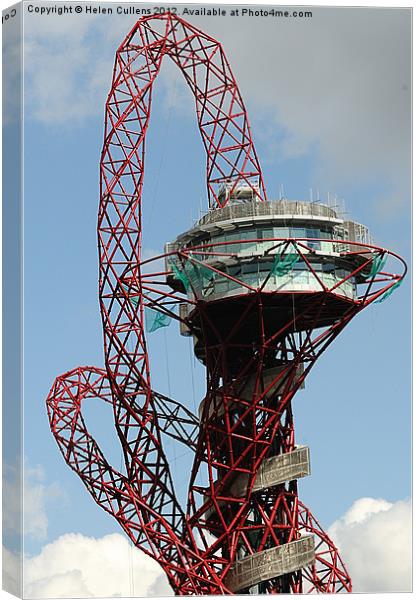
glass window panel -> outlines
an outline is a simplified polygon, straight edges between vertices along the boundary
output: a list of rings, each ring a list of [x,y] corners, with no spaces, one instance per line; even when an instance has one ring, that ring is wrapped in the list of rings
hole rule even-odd
[[[322,263],[312,262],[310,262],[311,267],[316,271],[322,271]]]
[[[308,242],[307,245],[310,248],[316,250],[320,249],[320,242],[314,241],[316,242]]]
[[[257,273],[258,271],[258,264],[256,263],[257,264],[252,264],[244,265],[243,268],[243,273],[247,274],[252,273]]]
[[[250,285],[254,286],[256,284],[258,284],[259,278],[259,277],[258,273],[254,272],[256,273],[252,273],[245,275],[246,276],[242,279],[249,285]]]
[[[237,243],[229,243],[224,246],[220,247],[222,252],[227,252],[233,254],[235,254],[239,252],[241,247],[241,244]],[[230,242],[230,240],[227,241]]]
[[[335,264],[333,263],[324,263],[323,266],[323,271],[326,273],[333,273],[335,268]]]
[[[320,237],[323,239],[331,239],[333,238],[332,231],[329,229],[325,229],[320,231]]]
[[[234,282],[236,281],[229,280],[228,283],[228,288],[229,290],[237,288],[240,285],[239,282]]]
[[[215,292],[218,293],[223,293],[227,291],[228,287],[228,282],[225,280],[221,280],[223,281],[217,281],[215,285]]]
[[[292,228],[291,231],[291,237],[303,238],[306,237],[306,229],[304,228]]]
[[[221,244],[219,243],[225,242],[225,237],[223,236],[216,236],[210,241],[213,242],[215,244]],[[213,247],[217,249],[217,250],[220,249],[220,246],[216,247],[216,246]]]
[[[241,266],[232,266],[227,268],[227,273],[232,276],[235,277],[239,277],[241,274]]]
[[[299,261],[293,265],[293,270],[302,271],[306,270],[307,268],[306,263],[303,261]]]
[[[306,230],[306,237],[311,238],[319,238],[320,236],[320,229],[308,228]]]
[[[286,238],[290,237],[289,227],[277,227],[275,228],[274,229],[274,236],[277,237],[282,238]]]
[[[259,266],[259,272],[261,272],[263,273],[271,271],[272,267],[271,268],[271,263],[261,263]]]

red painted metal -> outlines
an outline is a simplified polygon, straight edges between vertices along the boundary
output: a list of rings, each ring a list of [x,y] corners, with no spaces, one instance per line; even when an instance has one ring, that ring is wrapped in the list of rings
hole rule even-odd
[[[241,95],[220,44],[177,16],[167,14],[140,18],[117,51],[111,90],[106,103],[106,124],[101,163],[101,198],[98,222],[100,266],[99,294],[104,336],[105,368],[81,367],[57,377],[46,402],[51,428],[66,462],[80,477],[95,501],[115,518],[136,546],[160,562],[176,594],[231,594],[224,580],[242,551],[251,554],[292,541],[307,533],[316,535],[316,564],[262,584],[264,593],[315,591],[324,592],[351,591],[351,580],[333,543],[298,497],[297,480],[252,495],[255,477],[263,458],[295,449],[291,400],[319,356],[358,312],[382,295],[405,276],[383,273],[373,277],[362,295],[350,301],[340,290],[346,278],[329,290],[323,283],[318,293],[274,293],[246,284],[246,294],[236,297],[227,329],[219,320],[213,307],[192,293],[189,297],[168,287],[164,268],[150,273],[151,263],[169,255],[141,261],[141,199],[144,171],[144,143],[150,115],[152,86],[166,54],[178,65],[194,95],[200,132],[207,152],[207,185],[210,206],[219,207],[228,202],[228,195],[219,200],[217,186],[226,182],[233,189],[244,183],[260,201],[266,200],[263,180]],[[178,304],[189,303],[191,314],[184,322],[203,340],[208,385],[200,421],[189,409],[152,390],[143,313],[148,306],[179,321]],[[112,406],[116,431],[123,451],[124,467],[120,472],[110,465],[86,427],[81,404],[90,398],[98,398]],[[168,435],[194,449],[195,455],[186,508],[177,501],[162,436]],[[203,254],[233,254],[230,243],[196,247],[171,254],[181,261],[198,264]],[[363,255],[363,265],[353,267],[351,277],[377,254],[400,258],[385,250],[366,245],[345,243],[346,257]],[[292,244],[310,271],[317,277],[312,261],[305,255],[305,240],[271,240],[281,244]],[[237,474],[247,474],[246,496],[236,498],[229,490]],[[274,381],[265,386],[262,371],[271,364],[282,366]],[[244,339],[250,322],[259,329],[251,341]],[[272,304],[280,318],[266,318]]]

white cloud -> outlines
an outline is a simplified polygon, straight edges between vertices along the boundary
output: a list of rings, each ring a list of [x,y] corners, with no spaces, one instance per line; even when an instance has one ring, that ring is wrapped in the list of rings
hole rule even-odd
[[[77,125],[83,125],[88,118],[102,116],[104,112],[104,104],[111,84],[115,51],[132,25],[131,21],[115,16],[110,21],[94,15],[72,15],[44,17],[26,14],[25,23],[24,63],[25,71],[25,100],[26,116],[47,125],[65,126],[71,128]]]
[[[272,19],[264,23],[260,31],[254,28],[257,44],[245,44],[243,31],[236,31],[233,48],[228,35],[223,38],[233,64],[237,64],[237,78],[242,86],[245,98],[253,99],[259,105],[270,109],[273,122],[267,127],[273,137],[280,140],[280,156],[291,157],[303,155],[312,148],[326,166],[319,175],[325,184],[326,172],[328,180],[345,178],[352,179],[354,172],[359,177],[381,175],[383,169],[395,170],[408,168],[410,120],[410,29],[408,12],[367,9],[315,9],[314,19],[282,26],[277,37],[277,26]],[[274,68],[269,60],[261,57],[274,57]]]
[[[79,46],[75,41],[53,43],[43,40],[39,36],[33,37],[29,36],[25,46],[25,67],[26,81],[25,94],[27,115],[45,124],[56,124],[72,127],[90,117],[104,112],[103,103],[106,88],[110,85],[112,62],[104,60],[91,60],[93,52],[88,44],[82,42]]]
[[[91,538],[78,533],[70,533],[61,536],[53,542],[44,546],[39,554],[25,559],[24,580],[24,595],[28,598],[108,597],[155,596],[167,596],[173,593],[160,566],[152,559],[131,545],[125,536],[118,534],[107,535],[101,538]]]
[[[25,474],[24,501],[24,528],[25,534],[39,540],[45,539],[47,535],[48,522],[47,515],[47,508],[49,503],[63,497],[63,493],[58,483],[46,484],[44,471],[42,467],[38,466],[34,468],[25,467]]]
[[[174,595],[159,564],[139,550],[132,546],[125,536],[120,534],[113,534],[98,538],[87,537],[79,533],[68,533],[43,546],[38,555],[24,557],[24,596],[28,598],[48,598],[134,596],[161,596]],[[41,466],[31,467],[25,462],[24,497],[24,533],[39,542],[46,539],[48,528],[48,507],[50,502],[63,495],[58,484],[46,484],[44,471]],[[19,534],[21,526],[21,470],[16,466],[3,468],[4,476],[3,494],[6,500],[3,512],[3,526],[5,531]],[[21,595],[21,562],[19,556],[3,546],[3,583],[6,590],[13,594]]]
[[[27,462],[24,466],[23,507],[23,526],[25,535],[29,536],[33,539],[41,541],[46,539],[48,530],[47,508],[49,503],[64,496],[58,483],[46,484],[45,479],[45,474],[42,466],[30,467]],[[22,517],[22,475],[20,469],[16,466],[5,465],[4,470],[4,481],[3,486],[4,492],[3,525],[5,532],[20,533],[22,529],[21,515]]]
[[[20,558],[17,554],[13,553],[3,546],[2,551],[2,588],[6,591],[16,596],[22,596],[22,581],[21,562]]]
[[[88,537],[78,533],[69,533],[44,546],[38,555],[25,558],[24,579],[24,590],[26,598],[75,597],[94,597],[171,596],[173,593],[161,568],[155,561],[131,545],[125,536],[118,534],[107,535],[101,538]],[[412,542],[411,505],[410,501],[389,502],[383,499],[363,498],[354,502],[348,511],[329,528],[329,534],[338,547],[352,579],[355,592],[404,592],[412,590]],[[17,578],[19,571],[17,557],[4,548],[3,573],[5,586],[9,591],[18,590]]]
[[[315,151],[318,182],[330,189],[354,178],[361,179],[384,177],[398,190],[407,188],[410,150],[410,14],[407,9],[325,8],[317,7],[313,19],[277,22],[273,19],[239,19],[228,18],[217,20],[189,17],[192,23],[222,42],[245,100],[251,103],[251,119],[256,139],[270,140],[271,150],[281,158],[297,157]],[[32,19],[26,21],[27,49],[28,99],[36,118],[49,123],[69,123],[103,113],[104,100],[110,83],[114,51],[133,23],[132,19],[113,15],[111,28],[108,20],[102,17]],[[161,77],[167,102],[183,112],[183,104],[190,105],[190,117],[194,119],[189,91],[176,74],[167,60]]]
[[[400,501],[392,503],[382,499],[363,498],[354,502],[350,508],[344,516],[331,525],[329,532],[330,537],[339,548],[343,559],[352,578],[354,592],[406,592],[412,590],[412,514],[410,501]]]

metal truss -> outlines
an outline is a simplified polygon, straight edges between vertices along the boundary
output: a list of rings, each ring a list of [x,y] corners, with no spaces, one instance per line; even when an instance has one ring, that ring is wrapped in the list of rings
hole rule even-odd
[[[405,274],[377,273],[363,283],[363,292],[351,301],[341,291],[343,284],[370,264],[375,256],[395,255],[376,247],[344,242],[346,259],[361,256],[347,277],[327,289],[314,267],[315,252],[307,246],[307,240],[272,240],[272,249],[290,244],[321,286],[314,294],[289,294],[267,291],[268,275],[262,285],[252,286],[212,266],[205,260],[214,255],[235,256],[233,247],[220,244],[201,246],[164,255],[180,262],[204,266],[215,274],[237,282],[245,291],[238,298],[227,329],[220,327],[210,302],[204,302],[191,281],[189,294],[174,291],[167,283],[168,270],[150,272],[152,260],[141,261],[141,202],[144,171],[144,143],[150,116],[152,87],[165,54],[179,67],[194,96],[199,129],[207,154],[206,174],[210,207],[223,207],[239,185],[252,189],[254,199],[265,200],[263,180],[241,95],[220,44],[180,18],[168,13],[140,19],[117,50],[112,85],[106,104],[106,122],[101,164],[101,196],[98,224],[100,274],[99,295],[104,337],[105,368],[79,367],[56,378],[47,400],[50,426],[66,463],[77,473],[97,504],[113,516],[136,546],[159,561],[174,591],[179,595],[231,594],[227,576],[241,555],[250,555],[297,540],[307,533],[315,536],[315,562],[307,567],[262,583],[262,593],[351,591],[351,581],[333,543],[298,497],[297,479],[254,492],[257,471],[268,456],[290,453],[296,448],[291,401],[317,359],[356,314],[396,285]],[[145,308],[151,308],[184,323],[199,341],[207,371],[207,391],[198,417],[180,403],[152,390],[144,320]],[[83,417],[82,402],[95,397],[110,405],[123,455],[123,473],[111,466],[88,430]],[[164,434],[184,443],[195,452],[186,507],[177,500],[163,442]],[[266,313],[273,304],[282,317],[267,325]],[[258,331],[250,342],[245,339],[249,321]],[[265,368],[276,368],[274,379],[265,382]],[[245,491],[238,495],[232,491],[240,477]],[[188,304],[187,317],[180,317],[178,304]]]

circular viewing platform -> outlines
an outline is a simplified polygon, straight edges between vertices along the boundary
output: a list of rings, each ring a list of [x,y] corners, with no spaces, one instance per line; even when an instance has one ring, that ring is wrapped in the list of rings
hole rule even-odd
[[[207,301],[214,301],[238,296],[260,288],[266,293],[273,292],[312,293],[330,290],[336,295],[353,301],[356,294],[355,283],[367,274],[367,268],[352,277],[353,269],[367,262],[363,247],[356,243],[370,243],[370,234],[365,226],[342,220],[334,209],[322,204],[285,200],[272,202],[249,202],[241,204],[231,204],[221,209],[214,210],[205,215],[189,230],[181,235],[172,243],[166,245],[166,252],[180,251],[185,253],[184,260],[170,257],[166,262],[167,281],[173,288]]]

